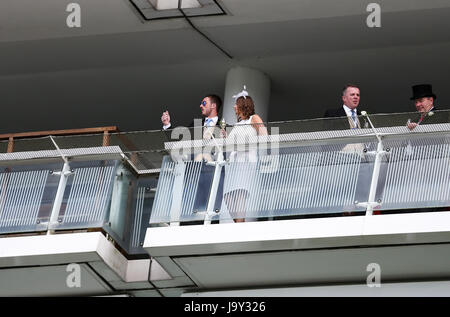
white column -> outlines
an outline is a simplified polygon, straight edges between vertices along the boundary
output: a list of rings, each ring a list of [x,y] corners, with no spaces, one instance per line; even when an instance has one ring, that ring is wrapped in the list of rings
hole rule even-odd
[[[270,80],[268,76],[259,70],[238,66],[230,69],[227,74],[225,87],[223,108],[222,117],[226,119],[227,124],[235,124],[237,120],[233,107],[235,103],[233,96],[243,90],[243,86],[245,85],[250,97],[252,97],[255,104],[255,112],[262,118],[263,122],[268,120],[268,114],[270,98]]]

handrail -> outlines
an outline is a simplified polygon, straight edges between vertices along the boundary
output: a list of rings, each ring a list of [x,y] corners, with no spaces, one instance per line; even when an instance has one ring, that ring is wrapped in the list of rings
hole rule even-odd
[[[419,126],[411,131],[405,125],[374,127],[370,118],[371,128],[291,133],[265,136],[251,136],[238,139],[216,139],[229,158],[241,150],[241,160],[226,161],[224,176],[218,168],[213,173],[203,169],[212,164],[219,164],[220,160],[195,164],[195,151],[211,145],[211,140],[194,140],[165,142],[165,148],[172,153],[163,160],[150,224],[201,221],[209,225],[213,220],[228,221],[235,219],[247,219],[311,215],[317,213],[329,214],[342,213],[363,213],[369,217],[376,211],[429,208],[436,210],[450,206],[449,177],[450,122],[444,120]],[[213,186],[223,180],[220,208],[211,208],[216,201],[218,186]],[[265,146],[272,143],[281,151],[267,151]],[[267,170],[266,161],[273,163]],[[178,184],[177,189],[171,184]],[[198,203],[200,195],[202,200]]]
[[[14,150],[14,139],[23,138],[27,138],[48,136],[53,135],[51,136],[60,135],[58,136],[67,135],[91,134],[100,133],[104,133],[103,139],[102,146],[109,146],[109,133],[119,132],[118,126],[106,126],[104,127],[83,128],[79,129],[68,129],[58,130],[38,131],[28,132],[12,133],[0,134],[0,139],[9,139],[7,153],[12,153]]]

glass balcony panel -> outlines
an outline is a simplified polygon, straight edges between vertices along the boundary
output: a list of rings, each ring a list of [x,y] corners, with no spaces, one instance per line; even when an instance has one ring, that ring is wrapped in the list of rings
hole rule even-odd
[[[417,112],[406,112],[402,113],[375,114],[370,115],[371,122],[379,132],[390,132],[405,133],[409,130],[406,128],[407,122],[420,122],[421,114]],[[450,127],[450,110],[437,110],[428,113],[422,120],[419,127],[420,127],[421,133],[427,131],[427,127],[433,128],[433,130],[441,129],[448,130]]]
[[[133,199],[134,204],[133,209],[128,245],[129,245],[128,253],[132,254],[141,253],[145,253],[142,247],[145,238],[146,230],[148,226],[155,197],[155,192],[158,180],[154,177],[143,177],[138,180],[137,190],[134,192]]]
[[[108,225],[103,228],[120,244],[122,248],[127,249],[128,245],[126,239],[127,235],[129,232],[128,224],[130,223],[129,218],[132,214],[130,205],[134,202],[128,198],[135,192],[136,188],[137,179],[136,175],[131,172],[123,163],[118,166],[114,176],[114,182],[111,197],[111,207],[109,213],[109,220]]]
[[[174,161],[170,156],[166,156],[163,160],[158,184],[158,188],[152,210],[150,221],[151,224],[168,222],[191,221],[199,221],[204,219],[214,172],[214,168],[201,161]]]
[[[364,143],[342,143],[323,145],[286,148],[280,148],[278,154],[260,155],[257,160],[236,161],[225,164],[225,175],[223,200],[218,218],[222,221],[241,218],[252,219],[271,217],[302,216],[318,214],[330,214],[350,212],[365,212],[365,207],[357,205],[357,202],[367,202],[374,163],[375,154],[371,149],[376,148],[376,141],[366,139]],[[248,156],[250,152],[240,152],[236,155],[243,154]]]
[[[365,137],[358,138],[358,143],[340,140],[328,145],[324,142],[314,145],[285,147],[259,150],[241,148],[226,153],[225,157],[228,161],[221,170],[215,206],[210,212],[213,220],[227,221],[243,218],[250,219],[272,217],[301,216],[319,214],[331,214],[347,212],[364,212],[366,207],[356,204],[360,202],[367,202],[373,170],[377,144],[374,137]],[[191,161],[174,161],[169,157],[165,157],[151,216],[150,223],[196,221],[205,220],[205,215],[201,212],[206,210],[214,174],[214,166],[208,166],[201,162]],[[234,148],[227,146],[227,151]]]
[[[38,138],[27,138],[23,139],[19,138],[13,140],[13,144],[12,148],[13,152],[27,152],[36,151],[51,150],[55,150],[54,144],[51,141],[49,137],[40,137]],[[4,146],[8,144],[9,140],[2,141],[3,145],[0,148],[4,148]],[[6,152],[6,148],[4,152]]]
[[[385,148],[389,150],[384,161],[385,167],[384,173],[381,173],[377,191],[377,200],[381,203],[380,210],[418,209],[450,206],[450,134],[434,135],[425,135],[411,134],[407,137],[394,137],[388,138],[383,143]]]
[[[115,174],[111,202],[108,225],[103,227],[114,240],[129,254],[147,254],[142,248],[145,236],[146,230],[149,225],[150,214],[152,208],[158,180],[157,175],[142,175],[138,176],[130,170],[126,164],[120,164]]]
[[[7,140],[1,140],[0,143],[0,153],[6,153],[8,150],[8,145],[9,141]]]
[[[58,223],[53,223],[49,225],[49,229],[75,229],[101,227],[108,221],[111,198],[114,176],[118,163],[116,160],[107,160],[103,161],[75,162],[69,162],[73,173],[68,178],[58,219]]]
[[[0,166],[1,170],[0,175],[0,234],[7,233],[45,231],[46,232],[60,176],[53,173],[62,169],[62,163],[31,165]]]

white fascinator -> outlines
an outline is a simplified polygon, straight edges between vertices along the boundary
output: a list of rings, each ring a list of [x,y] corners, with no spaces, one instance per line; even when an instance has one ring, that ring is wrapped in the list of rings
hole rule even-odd
[[[249,95],[247,91],[246,92],[246,87],[244,84],[243,89],[243,90],[236,95],[233,95],[233,97],[235,100],[239,98],[240,97],[244,97],[245,100],[248,95]]]

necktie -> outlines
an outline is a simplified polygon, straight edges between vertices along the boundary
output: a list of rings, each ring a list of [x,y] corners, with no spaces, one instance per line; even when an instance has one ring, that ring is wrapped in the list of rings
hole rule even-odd
[[[425,116],[425,114],[422,114],[417,124],[420,124],[423,120]]]
[[[357,121],[356,112],[353,108],[351,111],[352,115],[352,119],[354,123],[354,126],[357,127],[358,127]]]
[[[213,119],[207,118],[205,120],[205,126],[209,126],[209,124],[212,120]]]

